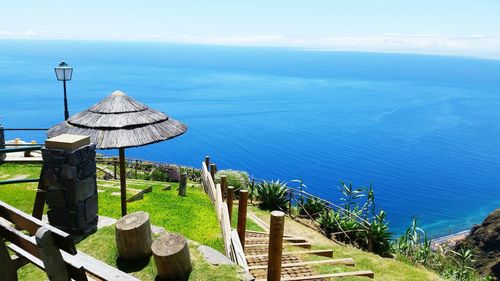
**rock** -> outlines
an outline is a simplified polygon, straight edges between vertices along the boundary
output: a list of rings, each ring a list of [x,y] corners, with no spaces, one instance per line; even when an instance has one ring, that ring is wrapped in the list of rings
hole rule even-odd
[[[484,276],[491,274],[495,280],[500,280],[500,208],[489,214],[485,220],[480,225],[476,225],[472,228],[470,233],[463,242],[457,244],[456,249],[463,245],[473,248],[475,253],[476,267]]]
[[[162,190],[167,191],[167,190],[171,190],[171,185],[169,184],[165,186]]]

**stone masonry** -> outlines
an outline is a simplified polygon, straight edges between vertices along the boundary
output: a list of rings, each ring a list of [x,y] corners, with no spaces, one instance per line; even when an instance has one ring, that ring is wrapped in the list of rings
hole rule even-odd
[[[4,129],[0,124],[0,149],[6,148],[5,147],[5,142]],[[5,160],[6,156],[6,154],[4,153],[0,153],[0,164]]]
[[[98,214],[98,197],[96,179],[95,144],[89,144],[72,151],[68,151],[52,148],[48,148],[42,149],[43,164],[44,170],[43,179],[43,183],[46,189],[45,199],[49,209],[47,213],[50,224],[55,226],[62,230],[78,237],[84,235],[91,233],[97,229]]]

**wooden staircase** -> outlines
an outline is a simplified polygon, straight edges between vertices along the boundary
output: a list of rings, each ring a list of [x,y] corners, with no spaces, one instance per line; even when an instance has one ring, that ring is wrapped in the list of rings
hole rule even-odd
[[[351,258],[339,258],[333,259],[333,250],[311,250],[312,245],[304,238],[288,235],[284,235],[284,241],[281,271],[282,281],[305,280],[329,280],[336,277],[357,276],[374,277],[374,273],[370,270],[338,272],[340,273],[318,274],[314,268],[315,265],[337,265],[354,266],[356,262]],[[245,246],[245,255],[250,273],[255,277],[257,281],[266,280],[267,275],[268,253],[268,244],[269,234],[265,232],[250,231],[246,231]],[[316,258],[308,261],[303,258],[312,255],[322,258],[320,259]]]

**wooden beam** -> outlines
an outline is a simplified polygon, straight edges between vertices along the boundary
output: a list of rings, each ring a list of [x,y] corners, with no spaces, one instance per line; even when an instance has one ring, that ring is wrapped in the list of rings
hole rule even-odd
[[[332,259],[326,260],[310,261],[304,262],[290,263],[282,264],[282,268],[294,267],[298,267],[311,265],[315,265],[328,264],[335,265],[340,264],[344,265],[353,266],[355,265],[354,260],[351,258],[345,258],[341,259]],[[251,266],[250,265],[249,270],[254,270],[265,269],[267,268],[266,264],[261,266]]]
[[[76,249],[72,239],[68,233],[62,231],[55,227],[54,227],[15,208],[0,200],[0,216],[9,221],[19,228],[25,230],[31,235],[35,235],[38,229],[43,226],[48,228],[53,234],[56,245],[61,249],[71,254],[76,254]]]
[[[309,250],[307,251],[283,252],[285,253],[281,254],[284,256],[295,255],[308,255],[308,254],[326,257],[333,257],[333,250]],[[247,259],[258,258],[264,258],[268,256],[268,254],[260,254],[258,255],[246,255]]]
[[[2,237],[0,235],[0,265],[1,263],[0,270],[0,280],[9,280],[16,281],[18,280],[17,271],[17,267],[14,261],[12,260],[5,243]]]
[[[363,270],[361,271],[347,272],[335,273],[316,275],[308,276],[294,277],[290,277],[282,278],[282,281],[293,281],[312,280],[318,279],[335,278],[342,277],[357,276],[361,276],[365,277],[374,278],[374,274],[372,271],[368,270]],[[265,279],[257,279],[254,281],[265,281]]]
[[[49,229],[45,227],[40,227],[36,234],[36,242],[39,247],[40,255],[44,265],[46,273],[50,280],[57,280],[64,281],[69,280],[69,273],[62,256],[60,251],[54,243],[53,237]]]
[[[44,184],[43,176],[45,173],[45,169],[43,165],[42,166],[41,171],[40,173],[38,185],[35,198],[32,212],[32,216],[40,220],[42,219],[43,212],[45,203],[45,196],[46,188]]]

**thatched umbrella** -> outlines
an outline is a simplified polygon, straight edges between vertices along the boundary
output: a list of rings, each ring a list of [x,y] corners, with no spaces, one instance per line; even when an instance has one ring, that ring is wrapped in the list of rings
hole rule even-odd
[[[182,134],[187,130],[187,126],[161,112],[154,110],[143,104],[138,102],[120,91],[115,91],[112,94],[93,106],[73,116],[66,121],[60,123],[49,129],[48,136],[53,137],[62,134],[70,134],[90,136],[91,141],[95,143],[98,149],[119,149],[120,169],[121,197],[122,216],[126,214],[126,197],[125,148],[141,146],[173,138]]]

